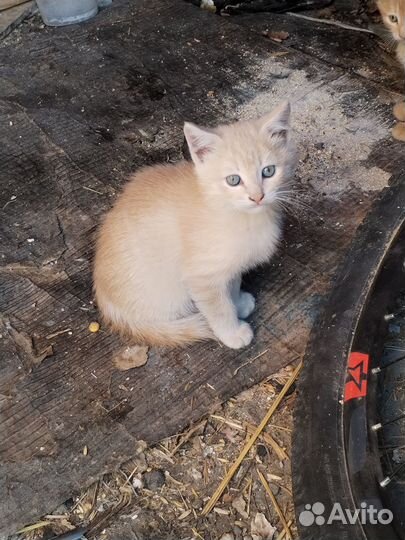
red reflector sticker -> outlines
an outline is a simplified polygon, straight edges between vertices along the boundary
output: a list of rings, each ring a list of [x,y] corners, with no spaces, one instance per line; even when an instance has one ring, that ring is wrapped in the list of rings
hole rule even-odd
[[[347,370],[347,380],[345,386],[344,402],[357,398],[365,397],[367,393],[367,378],[369,363],[369,355],[364,353],[355,352],[351,352],[349,358]]]

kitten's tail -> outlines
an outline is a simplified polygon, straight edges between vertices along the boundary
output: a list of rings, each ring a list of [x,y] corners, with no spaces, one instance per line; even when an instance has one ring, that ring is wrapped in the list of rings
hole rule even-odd
[[[143,326],[138,323],[133,327],[128,325],[124,328],[118,324],[112,324],[113,328],[128,337],[128,336],[138,344],[153,346],[171,347],[182,346],[198,341],[209,339],[216,339],[206,320],[201,314],[197,313],[180,319],[153,323]]]

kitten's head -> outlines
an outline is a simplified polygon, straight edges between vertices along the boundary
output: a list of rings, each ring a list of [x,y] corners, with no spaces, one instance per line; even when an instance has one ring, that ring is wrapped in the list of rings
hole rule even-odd
[[[400,41],[405,39],[405,0],[378,0],[378,6],[384,23],[391,32],[395,40]]]
[[[290,139],[289,130],[290,106],[287,101],[270,113],[256,120],[242,121],[229,125],[220,126],[215,129],[202,128],[190,123],[185,124],[184,131],[197,174],[206,192],[224,205],[248,212],[259,212],[276,201],[283,185],[291,176],[295,163],[295,149]]]

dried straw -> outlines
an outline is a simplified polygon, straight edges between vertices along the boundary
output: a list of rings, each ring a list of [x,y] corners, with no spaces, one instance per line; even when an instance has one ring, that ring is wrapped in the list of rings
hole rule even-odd
[[[295,381],[299,374],[302,367],[302,362],[300,362],[283,388],[271,406],[269,410],[255,431],[247,442],[236,460],[228,471],[224,478],[202,511],[203,516],[207,514],[212,510],[242,462],[256,441],[279,406],[285,396]]]
[[[40,528],[46,527],[52,523],[49,521],[41,521],[36,523],[25,527],[21,529],[16,533],[18,534],[22,534],[30,532]]]
[[[257,470],[258,475],[261,482],[271,500],[274,507],[283,525],[288,540],[292,540],[292,535],[289,526],[281,509],[267,481],[261,471]]]

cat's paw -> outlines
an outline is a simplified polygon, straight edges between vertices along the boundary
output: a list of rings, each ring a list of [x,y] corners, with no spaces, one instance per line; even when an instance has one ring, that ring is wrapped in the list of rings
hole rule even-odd
[[[221,341],[228,347],[235,349],[239,349],[248,346],[251,342],[253,338],[253,331],[251,327],[248,323],[244,322],[240,322],[239,326],[233,332],[225,334],[220,337]]]
[[[394,138],[400,141],[404,141],[405,143],[405,123],[398,123],[393,127],[392,132],[392,134]]]
[[[248,317],[254,311],[255,305],[255,299],[253,295],[245,291],[241,291],[238,300],[236,304],[237,310],[238,318],[244,319]]]
[[[404,65],[405,63],[405,43],[404,41],[400,41],[398,44],[397,49],[397,57],[402,64]]]
[[[396,119],[402,122],[405,122],[405,102],[399,102],[398,104],[397,102],[393,109],[393,113]]]

